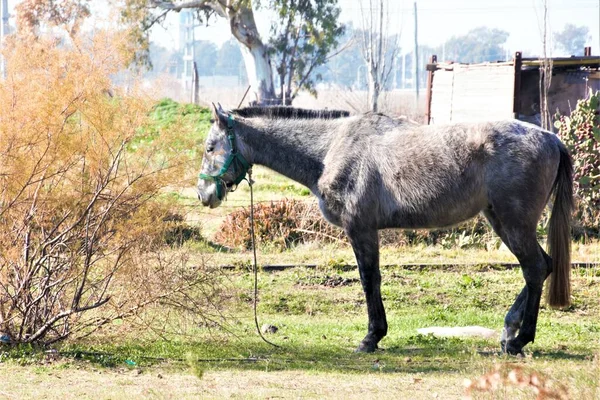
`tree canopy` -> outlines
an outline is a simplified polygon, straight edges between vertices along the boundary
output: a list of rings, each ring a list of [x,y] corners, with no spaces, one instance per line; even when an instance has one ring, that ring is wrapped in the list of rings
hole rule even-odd
[[[344,26],[338,22],[340,10],[337,4],[338,0],[271,0],[271,6],[277,10],[278,19],[272,23],[269,43],[271,56],[275,62],[275,67],[279,80],[279,94],[285,104],[290,104],[300,89],[305,89],[316,95],[315,83],[322,78],[320,74],[313,74],[316,68],[326,62],[331,51],[337,47],[339,38],[344,32]]]
[[[564,30],[554,33],[554,40],[558,48],[566,53],[565,55],[583,55],[586,42],[590,39],[589,28],[585,26],[578,26],[569,23],[565,25]]]
[[[493,61],[504,60],[506,49],[503,47],[510,33],[499,29],[483,27],[479,27],[469,31],[466,35],[458,36],[454,36],[445,42],[445,56],[446,60],[464,63],[478,63],[488,61]]]

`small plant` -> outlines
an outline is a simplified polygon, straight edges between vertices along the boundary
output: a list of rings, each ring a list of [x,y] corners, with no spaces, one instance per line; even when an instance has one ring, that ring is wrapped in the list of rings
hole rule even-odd
[[[574,176],[575,190],[577,201],[576,218],[585,229],[586,236],[590,234],[597,236],[600,223],[600,117],[598,113],[600,102],[600,92],[590,92],[587,98],[579,100],[576,107],[569,116],[556,115],[555,126],[561,139],[569,149],[574,161]]]
[[[274,201],[256,204],[254,211],[254,226],[257,239],[261,244],[271,244],[282,250],[299,243],[314,241],[332,242],[344,240],[343,232],[325,221],[314,204],[292,199],[285,199],[280,201]],[[229,214],[216,236],[216,240],[228,246],[246,249],[251,248],[250,209],[245,208]]]
[[[514,388],[533,392],[537,399],[568,399],[570,398],[566,389],[563,385],[547,377],[540,373],[528,368],[509,364],[496,365],[493,370],[486,374],[475,380],[466,379],[464,382],[466,395],[469,400],[474,393],[501,393],[505,399],[507,395],[507,388]]]

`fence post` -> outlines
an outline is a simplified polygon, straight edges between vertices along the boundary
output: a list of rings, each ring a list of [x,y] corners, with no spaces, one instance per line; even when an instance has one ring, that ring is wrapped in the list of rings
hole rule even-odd
[[[432,89],[434,74],[434,72],[437,68],[436,63],[437,65],[437,55],[432,55],[429,62],[426,67],[427,71],[428,71],[427,80],[426,105],[426,124],[429,125],[431,121],[431,111],[432,93]]]
[[[514,82],[513,105],[513,114],[515,119],[518,119],[520,108],[520,99],[521,81],[522,59],[522,52],[516,52],[513,60],[514,66]]]

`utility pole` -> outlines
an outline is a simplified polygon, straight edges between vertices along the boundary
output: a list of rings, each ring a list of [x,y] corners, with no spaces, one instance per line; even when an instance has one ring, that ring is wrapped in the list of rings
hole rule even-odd
[[[9,18],[8,9],[8,0],[2,0],[2,3],[0,7],[0,50],[4,50],[4,41],[5,37],[8,32],[8,22]],[[0,76],[4,79],[6,75],[6,72],[4,56],[0,54]]]
[[[195,88],[194,84],[195,74],[194,70],[195,52],[195,24],[193,11],[188,10],[180,12],[179,23],[180,47],[183,51],[183,69],[181,79],[182,87],[185,94],[189,94],[189,101],[193,103],[195,98]]]
[[[402,56],[402,80],[401,78],[402,85],[402,89],[405,89],[406,87],[406,51]]]
[[[416,93],[416,101],[418,104],[419,94],[419,64],[418,60],[419,56],[418,47],[418,28],[417,7],[417,3],[415,0],[414,5],[414,28],[415,26],[414,35],[415,42],[414,51],[414,55],[413,59],[414,67],[414,77],[413,81],[414,81]]]

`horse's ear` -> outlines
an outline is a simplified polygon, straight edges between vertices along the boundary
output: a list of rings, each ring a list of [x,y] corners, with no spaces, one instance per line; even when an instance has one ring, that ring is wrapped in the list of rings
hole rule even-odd
[[[214,121],[218,123],[220,127],[222,127],[226,126],[227,116],[219,102],[216,106],[213,102],[212,104],[213,106],[213,117]]]

